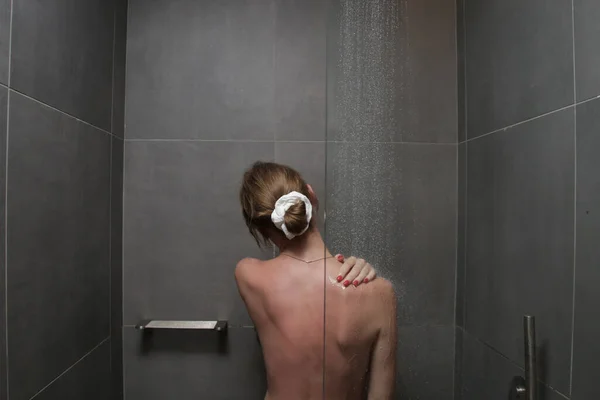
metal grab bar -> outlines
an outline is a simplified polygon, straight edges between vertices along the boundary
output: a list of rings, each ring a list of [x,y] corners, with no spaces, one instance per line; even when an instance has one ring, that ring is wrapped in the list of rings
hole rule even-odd
[[[521,377],[516,377],[513,381],[513,388],[518,399],[531,400],[537,400],[537,384],[538,378],[537,371],[536,348],[535,316],[525,315],[523,319],[524,335],[525,371],[525,378]]]
[[[164,320],[145,320],[136,325],[136,329],[143,330],[167,329],[190,330],[212,330],[222,332],[227,330],[228,326],[228,322],[223,320],[219,321],[186,321]]]

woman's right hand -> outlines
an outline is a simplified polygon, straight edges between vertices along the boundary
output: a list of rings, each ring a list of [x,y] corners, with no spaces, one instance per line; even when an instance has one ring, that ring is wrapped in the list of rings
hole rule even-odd
[[[339,254],[335,257],[342,265],[338,276],[337,281],[343,284],[343,286],[348,287],[351,283],[356,287],[361,284],[370,282],[377,276],[376,272],[372,265],[361,258],[358,258],[353,256],[346,259],[343,255]]]

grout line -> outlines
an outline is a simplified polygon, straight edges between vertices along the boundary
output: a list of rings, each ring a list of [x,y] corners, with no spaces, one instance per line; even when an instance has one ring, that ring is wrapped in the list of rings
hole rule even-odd
[[[524,372],[524,367],[515,362],[493,346],[482,339],[477,337],[461,327],[459,327],[462,331],[464,335],[469,337],[486,348],[490,350],[497,355],[514,366]],[[556,389],[552,386],[542,380],[537,379],[538,385],[540,383],[554,392],[568,399],[568,397]]]
[[[35,394],[29,399],[32,400],[35,398],[54,383],[67,373],[97,349],[109,340],[110,336],[104,339],[98,344],[64,371],[54,379]]]
[[[514,127],[515,126],[528,122],[532,120],[546,116],[555,112],[561,111],[573,106],[578,106],[600,99],[600,95],[596,95],[596,96],[580,101],[570,106],[568,106],[534,117],[527,120],[521,121],[512,125],[492,131],[474,138],[468,139],[458,142],[459,145],[479,138],[485,136]]]
[[[574,177],[573,218],[573,248],[572,303],[571,338],[571,343],[569,387],[569,396],[572,396],[573,388],[573,372],[574,350],[575,322],[576,279],[577,243],[577,105],[573,110],[573,125],[574,129],[573,133],[574,147]],[[571,0],[572,21],[573,67],[573,92],[574,102],[577,103],[577,94],[575,40],[575,11],[574,0]]]
[[[14,0],[10,0],[9,42],[8,57],[7,96],[6,118],[5,161],[5,179],[4,198],[5,202],[4,207],[4,285],[5,317],[4,315],[5,328],[5,357],[6,399],[10,399],[9,364],[8,311],[8,220],[8,177],[9,155],[9,137],[10,115],[10,108],[11,92],[10,88],[12,76],[12,38],[14,7]]]
[[[39,104],[44,106],[57,112],[73,119],[79,122],[95,129],[111,136],[115,136],[112,133],[102,128],[98,127],[83,120],[73,115],[63,111],[46,103],[19,91],[9,87],[9,90]]]
[[[531,118],[512,124],[502,128],[497,129],[481,135],[465,140],[465,142],[469,142],[497,133],[502,132],[507,130],[518,126],[544,117],[558,112],[563,111],[575,106],[575,104],[571,104],[566,106],[565,106],[552,111],[547,112]]]
[[[463,326],[466,326],[466,296],[467,290],[466,286],[467,280],[467,236],[467,229],[468,196],[468,143],[465,142],[464,159],[464,194],[463,192],[464,199],[463,216],[464,228],[463,237],[464,235],[463,252],[463,262],[464,266],[463,281],[463,293],[464,295],[462,299],[463,306],[462,313],[462,322]]]
[[[378,142],[376,141],[330,141],[318,140],[314,141],[306,140],[308,141],[298,140],[267,140],[239,139],[183,139],[179,138],[175,139],[169,139],[163,138],[161,139],[123,139],[127,142],[214,142],[218,143],[222,142],[227,143],[291,143],[305,144],[307,143],[326,144],[334,143],[345,144],[392,144],[415,145],[426,145],[457,146],[456,142],[433,143],[423,142],[390,141],[389,142],[383,141]]]

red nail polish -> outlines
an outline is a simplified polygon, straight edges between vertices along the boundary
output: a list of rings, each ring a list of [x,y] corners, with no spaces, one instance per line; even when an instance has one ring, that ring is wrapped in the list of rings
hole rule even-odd
[[[340,274],[337,278],[337,281],[340,282],[341,282],[343,278]]]
[[[359,283],[358,279],[357,281],[356,279],[353,283],[355,287],[357,287]]]
[[[338,255],[337,258],[338,262],[343,262],[344,258],[342,255]]]
[[[350,282],[347,280],[346,279],[343,283],[343,284],[345,287],[349,286]]]
[[[368,277],[367,279],[366,277],[364,280],[364,283],[368,283],[369,281]]]

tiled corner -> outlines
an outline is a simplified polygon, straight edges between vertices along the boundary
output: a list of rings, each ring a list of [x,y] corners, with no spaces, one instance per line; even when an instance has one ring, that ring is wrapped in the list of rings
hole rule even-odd
[[[523,337],[522,318],[526,313],[536,316],[540,348],[540,379],[560,391],[567,392],[569,388],[573,276],[574,176],[574,110],[570,108],[469,142],[467,168],[468,183],[467,194],[466,313],[465,328],[475,336],[488,343],[514,362],[523,364]]]
[[[466,262],[466,208],[467,204],[466,200],[467,178],[466,174],[467,158],[467,149],[468,143],[463,143],[458,145],[458,178],[457,176],[458,184],[457,202],[458,206],[457,213],[457,239],[456,243],[457,247],[456,252],[457,256],[456,261],[456,289],[455,312],[455,324],[464,328],[465,296]]]
[[[114,399],[111,397],[110,367],[111,359],[109,339],[100,345],[75,364],[54,382],[35,397],[36,400],[76,399],[95,400],[103,400]]]
[[[600,37],[600,24],[597,23],[600,18],[600,2],[593,0],[573,0],[575,28],[575,36],[574,40],[575,46],[576,85],[577,89],[577,100],[580,101],[600,95],[600,52],[597,51],[598,41]]]
[[[600,346],[598,339],[600,335],[600,324],[597,306],[600,300],[598,285],[600,281],[600,271],[598,264],[600,257],[600,249],[598,245],[598,237],[600,237],[600,179],[598,173],[600,169],[600,160],[597,153],[600,146],[600,99],[577,106],[577,224],[575,303],[572,394],[574,400],[600,398],[600,388],[598,384],[597,373],[595,373]]]
[[[52,106],[105,130],[110,130],[111,126],[113,44],[114,22],[113,1],[99,0],[91,0],[83,2],[78,0],[49,0],[47,1],[15,1],[12,20],[11,75],[11,87],[18,91]]]
[[[129,0],[129,11],[127,57],[127,109],[126,122],[128,139],[170,138],[274,140],[274,77],[273,50],[275,41],[274,24],[274,8],[271,0],[260,0],[249,2],[209,2],[190,0],[171,2],[168,7],[162,2],[139,0]]]
[[[8,212],[7,238],[8,252],[7,264],[8,338],[10,345],[8,349],[10,394],[13,399],[28,399],[109,335],[109,271],[110,137],[106,133],[13,92],[10,96],[10,137],[7,208]]]
[[[123,382],[122,357],[123,291],[123,271],[122,267],[123,247],[123,164],[124,141],[112,136],[111,164],[111,261],[111,332],[111,364],[112,386],[114,390],[114,400],[122,399]]]
[[[403,325],[421,325],[426,324],[451,325],[454,321],[456,246],[456,145],[329,143],[327,150],[327,245],[332,252],[360,256],[370,261],[381,275],[394,283],[398,297],[398,324]]]
[[[124,362],[125,370],[125,399],[163,400],[168,399],[263,400],[266,392],[266,379],[261,349],[254,328],[230,328],[226,334],[221,334],[214,331],[158,331],[148,336],[132,328],[125,328]]]
[[[9,58],[10,36],[10,26],[11,0],[0,0],[0,83],[7,85],[8,81]]]
[[[400,399],[441,400],[453,400],[454,362],[454,326],[415,326],[413,327],[401,327],[398,332],[397,369],[396,389],[395,398]]]
[[[275,139],[280,140],[325,140],[326,106],[326,21],[328,2],[320,0],[279,0],[274,2],[276,11],[275,22],[276,38],[274,59],[275,77]]]
[[[179,141],[173,142],[136,141],[125,144],[124,216],[124,323],[130,326],[145,318],[180,319],[224,319],[236,324],[249,324],[250,320],[238,293],[233,275],[237,262],[245,257],[263,257],[244,224],[238,198],[239,186],[245,169],[257,160],[270,161],[273,157],[273,143],[213,142]]]
[[[6,349],[6,318],[5,267],[5,230],[0,228],[0,348]],[[7,112],[8,90],[0,86],[0,188],[5,188],[6,144],[7,134]],[[6,352],[0,352],[0,399],[6,400],[7,375],[7,365]],[[6,222],[5,215],[5,196],[0,196],[0,223],[3,228]]]
[[[455,400],[503,400],[516,398],[513,391],[513,378],[517,376],[524,376],[524,370],[487,345],[462,330],[460,335],[462,339],[461,352],[459,360],[462,374],[461,387]],[[566,400],[566,396],[551,389],[546,385],[538,383],[538,398],[545,400]]]
[[[472,138],[558,109],[573,103],[573,51],[571,2],[562,0],[492,0],[488,1],[466,1],[466,46],[468,129],[468,137]]]

